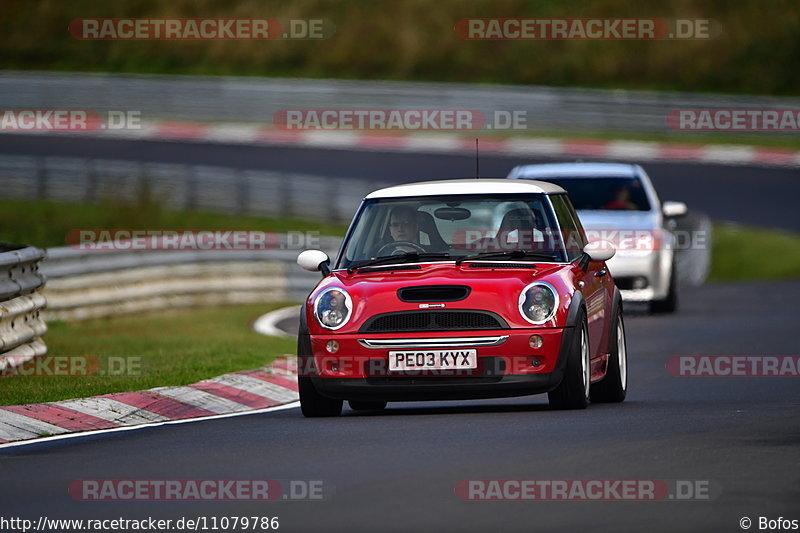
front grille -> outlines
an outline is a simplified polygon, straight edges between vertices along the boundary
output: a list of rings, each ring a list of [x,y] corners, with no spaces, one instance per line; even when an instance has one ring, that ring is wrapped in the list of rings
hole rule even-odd
[[[366,333],[387,333],[425,331],[492,330],[501,329],[508,329],[508,324],[496,314],[488,311],[462,310],[434,310],[430,311],[407,311],[383,314],[372,317],[365,322],[360,331]]]

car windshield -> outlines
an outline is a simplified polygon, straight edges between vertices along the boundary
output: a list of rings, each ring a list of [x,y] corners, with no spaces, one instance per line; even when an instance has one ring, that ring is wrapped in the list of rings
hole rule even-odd
[[[648,211],[652,208],[639,178],[633,177],[560,177],[536,177],[537,180],[550,182],[558,185],[566,190],[576,210],[615,210]]]
[[[564,261],[565,254],[551,207],[544,194],[507,194],[503,195],[467,195],[374,199],[365,201],[354,222],[336,268],[352,268],[399,263],[452,260],[475,256],[501,260],[505,257],[527,261],[542,262]]]

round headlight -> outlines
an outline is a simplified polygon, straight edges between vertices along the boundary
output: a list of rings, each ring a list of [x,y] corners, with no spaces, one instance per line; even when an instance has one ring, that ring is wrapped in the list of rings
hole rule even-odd
[[[324,328],[334,330],[341,328],[348,320],[351,314],[352,308],[352,301],[349,295],[344,289],[336,288],[329,288],[322,292],[316,299],[314,307],[314,313],[319,324]]]
[[[533,324],[540,325],[552,319],[558,307],[558,294],[554,287],[548,283],[544,282],[534,282],[525,287],[520,294],[518,306],[521,314],[526,321]]]

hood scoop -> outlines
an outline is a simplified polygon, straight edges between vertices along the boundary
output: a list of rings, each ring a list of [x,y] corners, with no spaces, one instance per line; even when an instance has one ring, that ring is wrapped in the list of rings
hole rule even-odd
[[[397,293],[400,300],[411,303],[452,302],[465,299],[471,291],[471,287],[464,285],[428,285],[424,286],[405,287],[397,290]]]

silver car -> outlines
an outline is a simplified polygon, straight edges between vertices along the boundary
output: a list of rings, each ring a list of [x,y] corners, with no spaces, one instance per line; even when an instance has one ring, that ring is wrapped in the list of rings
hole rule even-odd
[[[616,245],[619,252],[607,263],[624,300],[649,303],[651,312],[663,313],[676,311],[678,301],[674,246],[675,239],[670,230],[674,227],[674,218],[687,214],[687,206],[681,202],[661,202],[653,185],[644,169],[638,165],[614,163],[561,163],[516,166],[507,177],[514,179],[534,179],[555,183],[567,191],[587,234],[596,233],[591,238],[609,240]]]

